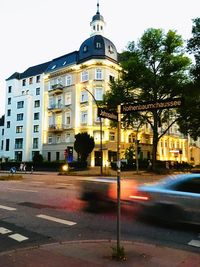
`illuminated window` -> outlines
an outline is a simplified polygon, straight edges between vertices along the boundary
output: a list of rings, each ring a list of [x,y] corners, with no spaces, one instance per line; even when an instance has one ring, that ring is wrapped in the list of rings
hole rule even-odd
[[[82,111],[81,114],[81,122],[82,124],[86,124],[87,123],[88,115],[87,111]]]
[[[88,71],[83,71],[81,74],[81,82],[84,82],[89,80],[89,75]]]
[[[102,69],[96,69],[95,74],[95,79],[98,80],[102,80],[103,78],[103,74]]]
[[[39,125],[34,125],[34,132],[39,132]]]
[[[23,126],[17,126],[16,129],[16,133],[22,133],[23,131]]]

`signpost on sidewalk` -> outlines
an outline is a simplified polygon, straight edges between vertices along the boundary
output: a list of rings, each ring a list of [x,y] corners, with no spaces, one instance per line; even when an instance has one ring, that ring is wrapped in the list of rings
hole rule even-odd
[[[182,100],[181,98],[178,98],[174,99],[168,99],[162,100],[155,102],[132,103],[121,104],[117,106],[117,113],[104,108],[98,108],[98,116],[101,118],[106,118],[117,122],[117,253],[118,257],[120,257],[120,253],[121,245],[120,247],[121,225],[121,205],[120,201],[121,195],[121,177],[120,179],[121,172],[121,164],[120,153],[121,145],[120,147],[121,139],[121,114],[123,113],[127,113],[141,111],[149,111],[157,109],[166,109],[171,108],[178,107],[182,106]]]

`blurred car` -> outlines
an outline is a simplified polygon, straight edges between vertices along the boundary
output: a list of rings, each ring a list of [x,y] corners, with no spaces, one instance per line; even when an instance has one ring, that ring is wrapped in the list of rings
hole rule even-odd
[[[200,224],[200,174],[194,173],[189,174],[175,175],[169,176],[163,179],[158,182],[149,184],[144,184],[138,187],[135,194],[129,196],[133,203],[139,208],[140,214],[149,216],[167,222],[189,223]]]

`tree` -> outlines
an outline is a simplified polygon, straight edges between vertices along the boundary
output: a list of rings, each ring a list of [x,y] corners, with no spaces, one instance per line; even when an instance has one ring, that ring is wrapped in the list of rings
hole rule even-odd
[[[197,18],[193,20],[192,35],[194,36],[188,40],[187,47],[188,51],[194,56],[194,63],[192,66],[190,74],[191,74],[192,80],[192,81],[189,87],[186,87],[186,92],[187,96],[186,100],[187,102],[184,109],[181,110],[181,115],[179,121],[180,129],[183,133],[188,134],[188,132],[193,139],[197,139],[200,135],[200,18]]]
[[[78,160],[82,161],[80,162],[85,162],[87,159],[89,155],[92,151],[93,150],[95,145],[94,138],[90,136],[87,132],[83,132],[83,133],[76,134],[75,137],[74,148],[78,155]]]
[[[155,102],[166,99],[171,99],[182,96],[184,92],[183,88],[188,82],[188,75],[187,75],[191,60],[184,55],[184,43],[181,36],[174,31],[170,30],[165,34],[163,30],[150,28],[146,30],[136,45],[135,42],[131,42],[126,50],[120,55],[120,59],[123,69],[121,79],[111,84],[111,91],[105,97],[105,102],[112,105],[120,104],[121,101],[138,103],[154,101]],[[136,119],[150,124],[153,135],[153,156],[152,161],[154,170],[157,157],[157,145],[159,140],[177,120],[177,113],[173,110],[162,109],[136,113],[124,116],[124,121],[129,125]],[[162,133],[159,134],[158,127],[162,127]],[[118,94],[116,98],[116,93]]]

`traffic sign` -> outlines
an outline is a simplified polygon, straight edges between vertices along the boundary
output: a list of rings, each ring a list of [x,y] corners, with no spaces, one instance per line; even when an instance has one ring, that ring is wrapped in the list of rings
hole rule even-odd
[[[127,113],[137,111],[145,111],[159,109],[166,109],[170,108],[179,107],[182,105],[182,99],[180,98],[177,98],[173,99],[169,99],[161,100],[153,102],[147,102],[124,104],[121,105],[121,113]]]
[[[106,118],[110,120],[117,121],[118,121],[118,114],[115,112],[113,112],[107,109],[102,108],[98,108],[98,117]]]

